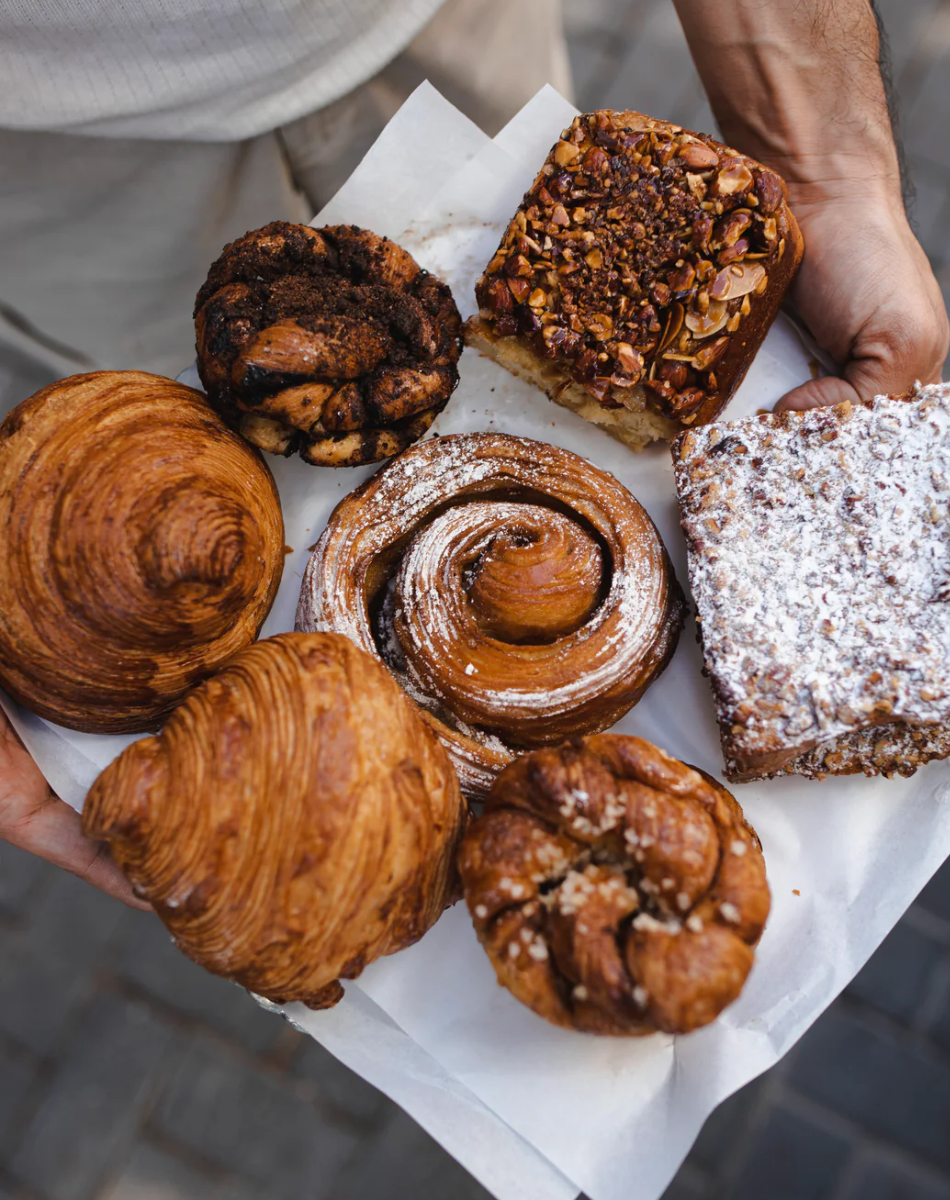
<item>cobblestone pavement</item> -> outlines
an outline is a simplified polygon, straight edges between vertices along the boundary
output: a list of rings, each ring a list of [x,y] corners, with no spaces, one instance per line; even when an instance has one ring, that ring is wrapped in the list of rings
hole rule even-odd
[[[242,991],[203,973],[178,954],[155,918],[125,910],[74,879],[0,845],[0,1200],[419,1200],[485,1200],[487,1194],[402,1112],[308,1039],[259,1009]],[[725,1103],[710,1119],[665,1200],[950,1200],[950,864],[940,872],[847,992],[779,1066]],[[713,126],[670,3],[568,0],[573,62],[581,106],[630,105],[701,129]],[[919,233],[950,300],[950,69],[950,0],[887,0],[882,6],[890,33]],[[19,363],[0,360],[0,395],[17,400],[44,382]]]

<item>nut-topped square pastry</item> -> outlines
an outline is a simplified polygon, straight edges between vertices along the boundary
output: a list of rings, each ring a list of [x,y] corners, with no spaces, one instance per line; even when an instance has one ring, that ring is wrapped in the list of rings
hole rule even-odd
[[[552,149],[476,287],[480,313],[464,327],[467,342],[638,451],[655,439],[672,437],[683,427],[713,420],[737,388],[777,312],[802,256],[802,237],[787,204],[785,184],[776,173],[707,136],[633,112],[602,111],[578,116]]]
[[[821,778],[825,774],[911,774],[926,761],[950,755],[950,384],[918,387],[908,399],[878,397],[868,403],[769,415],[688,431],[673,443],[675,475],[707,672],[713,688],[728,777],[737,781],[792,774]]]

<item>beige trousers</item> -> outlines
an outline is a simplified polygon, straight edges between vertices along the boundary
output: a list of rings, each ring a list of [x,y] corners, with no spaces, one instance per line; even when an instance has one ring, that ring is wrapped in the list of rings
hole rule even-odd
[[[425,77],[492,135],[547,81],[568,96],[571,88],[559,0],[449,0],[414,43],[375,78],[328,107],[280,129],[245,142],[213,143],[108,139],[56,134],[0,131],[0,414],[52,377],[97,367],[140,368],[174,375],[193,358],[192,304],[208,267],[227,241],[272,219],[308,220],[336,191],[405,98]]]

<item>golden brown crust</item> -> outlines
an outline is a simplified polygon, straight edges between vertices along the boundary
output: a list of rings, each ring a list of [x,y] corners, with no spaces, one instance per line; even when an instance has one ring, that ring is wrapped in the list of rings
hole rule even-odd
[[[779,175],[707,136],[633,112],[602,111],[579,116],[555,145],[476,288],[481,313],[466,325],[466,338],[512,370],[514,343],[528,349],[537,382],[552,398],[578,411],[582,392],[616,419],[610,423],[581,412],[635,448],[687,425],[712,421],[737,388],[777,312],[802,256],[803,242]]]
[[[354,226],[312,227],[276,221],[229,244],[212,266],[195,302],[198,370],[211,402],[245,436],[264,451],[287,455],[295,453],[314,465],[344,466],[373,462],[395,454],[422,436],[444,406],[458,382],[460,318],[447,285],[423,270],[397,244]]]
[[[480,818],[469,827],[459,857],[465,895],[477,932],[503,986],[542,1017],[558,1025],[587,1032],[637,1036],[653,1032],[684,1033],[708,1023],[740,994],[771,905],[760,845],[734,797],[710,777],[683,764],[641,739],[604,733],[525,755],[497,777]]]
[[[300,1000],[314,1007],[328,1007],[343,995],[339,979],[355,978],[370,961],[416,942],[438,918],[455,888],[454,854],[465,816],[457,782],[445,753],[383,668],[344,638],[330,634],[285,634],[257,643],[189,695],[158,735],[135,742],[99,776],[87,799],[82,820],[86,837],[108,840],[117,862],[166,924],[179,947],[194,961],[277,1002]]]
[[[0,524],[6,536],[0,568],[0,682],[20,703],[49,719],[79,730],[126,734],[155,727],[189,688],[255,639],[276,595],[284,560],[283,524],[276,487],[260,456],[224,424],[199,392],[159,376],[132,371],[91,373],[61,380],[24,401],[0,424]]]
[[[501,434],[467,434],[431,440],[404,453],[337,506],[307,565],[297,616],[297,629],[341,631],[386,663],[448,747],[467,793],[481,795],[519,747],[553,744],[569,736],[605,729],[635,704],[672,657],[683,619],[683,600],[663,544],[647,513],[616,479],[570,452],[538,442]]]

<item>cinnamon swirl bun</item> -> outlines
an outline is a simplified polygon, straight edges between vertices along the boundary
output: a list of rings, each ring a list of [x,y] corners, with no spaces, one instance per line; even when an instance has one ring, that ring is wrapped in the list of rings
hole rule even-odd
[[[108,841],[118,864],[167,925],[180,949],[197,963],[277,1002],[300,1000],[317,1009],[334,1005],[344,993],[339,979],[355,979],[369,962],[416,942],[456,896],[455,856],[466,813],[448,756],[382,667],[341,636],[285,634],[256,643],[190,694],[157,735],[135,742],[101,774],[88,795],[83,814],[83,830],[89,838]]]
[[[0,563],[0,685],[32,712],[77,730],[129,734],[154,727],[193,685],[255,639],[276,595],[284,560],[283,522],[274,480],[258,454],[224,424],[199,392],[162,377],[132,371],[80,374],[46,387],[14,409],[0,425],[0,525],[6,536]]]
[[[633,706],[671,658],[682,623],[683,599],[661,540],[647,513],[617,480],[567,450],[510,435],[483,433],[437,438],[406,451],[337,506],[307,565],[297,615],[297,629],[339,631],[385,662],[448,747],[466,792],[480,795],[520,748],[554,744],[569,736],[606,729]]]
[[[397,244],[351,225],[319,229],[277,221],[250,233],[225,247],[198,293],[195,312],[199,374],[212,404],[257,447],[273,453],[299,456],[316,465],[343,466],[371,463],[395,454],[422,436],[444,406],[458,382],[457,363],[461,352],[460,317],[447,285],[425,271]]]
[[[497,777],[481,817],[470,826],[459,855],[467,905],[501,984],[539,1015],[559,1026],[592,1033],[635,1036],[658,1031],[682,1034],[709,1023],[739,995],[753,963],[753,953],[769,913],[770,899],[760,844],[733,796],[710,777],[683,764],[641,739],[606,733],[527,754]]]

